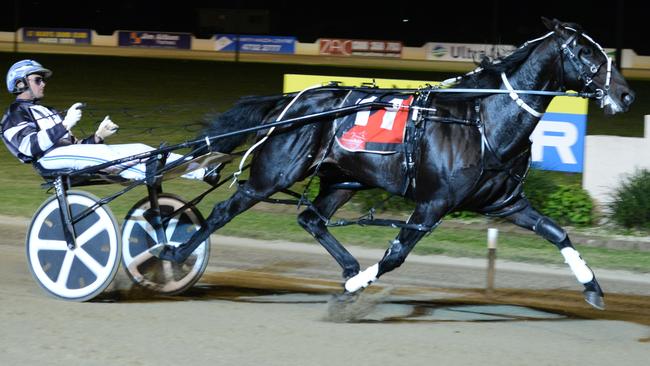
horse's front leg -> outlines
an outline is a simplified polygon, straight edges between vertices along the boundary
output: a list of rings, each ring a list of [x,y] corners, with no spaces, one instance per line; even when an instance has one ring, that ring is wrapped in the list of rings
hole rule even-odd
[[[345,290],[352,293],[364,288],[375,281],[382,275],[393,270],[401,265],[419,240],[438,225],[443,215],[441,205],[434,203],[422,203],[417,206],[407,223],[419,227],[417,228],[402,228],[395,240],[391,242],[382,259],[377,263],[371,266],[345,282]]]
[[[343,269],[343,278],[347,279],[355,275],[359,272],[360,267],[358,262],[327,229],[326,223],[336,211],[354,195],[354,191],[346,190],[331,190],[321,182],[321,189],[312,206],[303,211],[298,217],[298,223],[308,232],[321,244]]]
[[[573,246],[565,230],[548,217],[543,215],[533,208],[527,200],[525,206],[522,210],[505,217],[509,220],[519,226],[533,231],[555,245],[560,251],[576,278],[584,287],[584,297],[586,302],[597,309],[604,310],[605,306],[603,292],[592,271],[581,257],[579,253]]]

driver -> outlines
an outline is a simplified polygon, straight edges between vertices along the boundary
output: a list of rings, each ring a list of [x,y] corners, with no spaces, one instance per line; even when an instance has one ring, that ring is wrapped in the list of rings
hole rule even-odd
[[[116,132],[119,126],[112,122],[109,116],[105,117],[94,134],[79,140],[70,131],[82,117],[82,103],[75,103],[63,114],[52,108],[38,103],[44,96],[45,87],[52,72],[33,60],[26,59],[15,63],[10,68],[6,77],[6,85],[9,92],[16,95],[16,99],[9,107],[2,118],[1,127],[3,141],[11,153],[23,163],[37,163],[45,169],[79,169],[153,150],[150,146],[139,144],[105,145],[104,140]],[[144,179],[146,172],[145,164],[136,161],[122,164],[114,168],[125,179]],[[206,168],[192,171],[182,176],[191,179],[203,179],[212,184],[218,178],[216,170]],[[179,154],[170,154],[167,160],[168,163],[181,158]],[[206,175],[207,171],[214,172]]]

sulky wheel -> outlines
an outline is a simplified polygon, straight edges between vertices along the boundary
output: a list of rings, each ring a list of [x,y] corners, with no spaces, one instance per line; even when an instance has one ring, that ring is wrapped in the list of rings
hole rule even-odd
[[[175,263],[155,258],[147,250],[157,244],[156,233],[144,214],[150,207],[149,199],[145,198],[134,205],[126,217],[123,225],[122,240],[123,264],[128,274],[134,282],[144,287],[160,293],[169,295],[181,293],[190,287],[201,277],[207,266],[210,247],[209,239],[200,244],[184,263]],[[169,218],[172,213],[186,204],[183,200],[174,195],[161,193],[158,198],[167,244],[176,246],[188,240],[192,234],[200,228],[206,221],[195,207],[191,206]]]
[[[27,258],[31,273],[40,286],[51,295],[62,299],[74,301],[87,301],[101,293],[112,281],[119,265],[120,247],[117,223],[108,206],[100,206],[75,224],[76,245],[75,249],[69,249],[65,240],[58,200],[55,195],[46,200],[36,212],[32,220],[27,234],[26,243]],[[68,204],[73,218],[88,208],[96,204],[98,199],[91,194],[77,191],[68,191],[67,196]]]

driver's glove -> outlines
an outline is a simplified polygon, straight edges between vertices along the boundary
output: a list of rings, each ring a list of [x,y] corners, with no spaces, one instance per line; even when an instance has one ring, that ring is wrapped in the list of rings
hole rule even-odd
[[[82,112],[80,108],[83,106],[83,103],[77,102],[72,105],[68,110],[65,117],[62,122],[65,128],[69,131],[75,126],[82,116]]]
[[[109,116],[106,116],[99,126],[95,133],[96,137],[103,141],[108,137],[112,135],[118,130],[119,126],[112,121]]]

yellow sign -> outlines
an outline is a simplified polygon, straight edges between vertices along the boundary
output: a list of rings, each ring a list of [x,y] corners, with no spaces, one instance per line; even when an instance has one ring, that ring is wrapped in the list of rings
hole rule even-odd
[[[588,99],[581,98],[577,97],[554,97],[550,104],[545,112],[561,113],[580,114],[586,115],[588,111]]]
[[[319,75],[284,74],[284,88],[283,92],[287,93],[301,90],[316,85],[324,85],[333,81],[339,82],[341,86],[360,86],[365,83],[374,83],[380,88],[390,88],[413,89],[424,87],[428,84],[432,85],[439,84],[439,82],[431,81],[411,80],[389,79],[379,79],[355,77],[327,76]]]
[[[426,87],[428,85],[435,85],[441,83],[437,81],[407,80],[395,79],[378,79],[355,77],[327,76],[323,75],[313,75],[285,74],[283,92],[286,93],[300,91],[306,88],[316,85],[325,85],[330,82],[334,81],[339,82],[341,86],[360,86],[365,83],[373,83],[380,88],[390,88],[413,89]],[[545,112],[579,114],[587,115],[588,105],[588,99],[573,97],[555,97]]]

